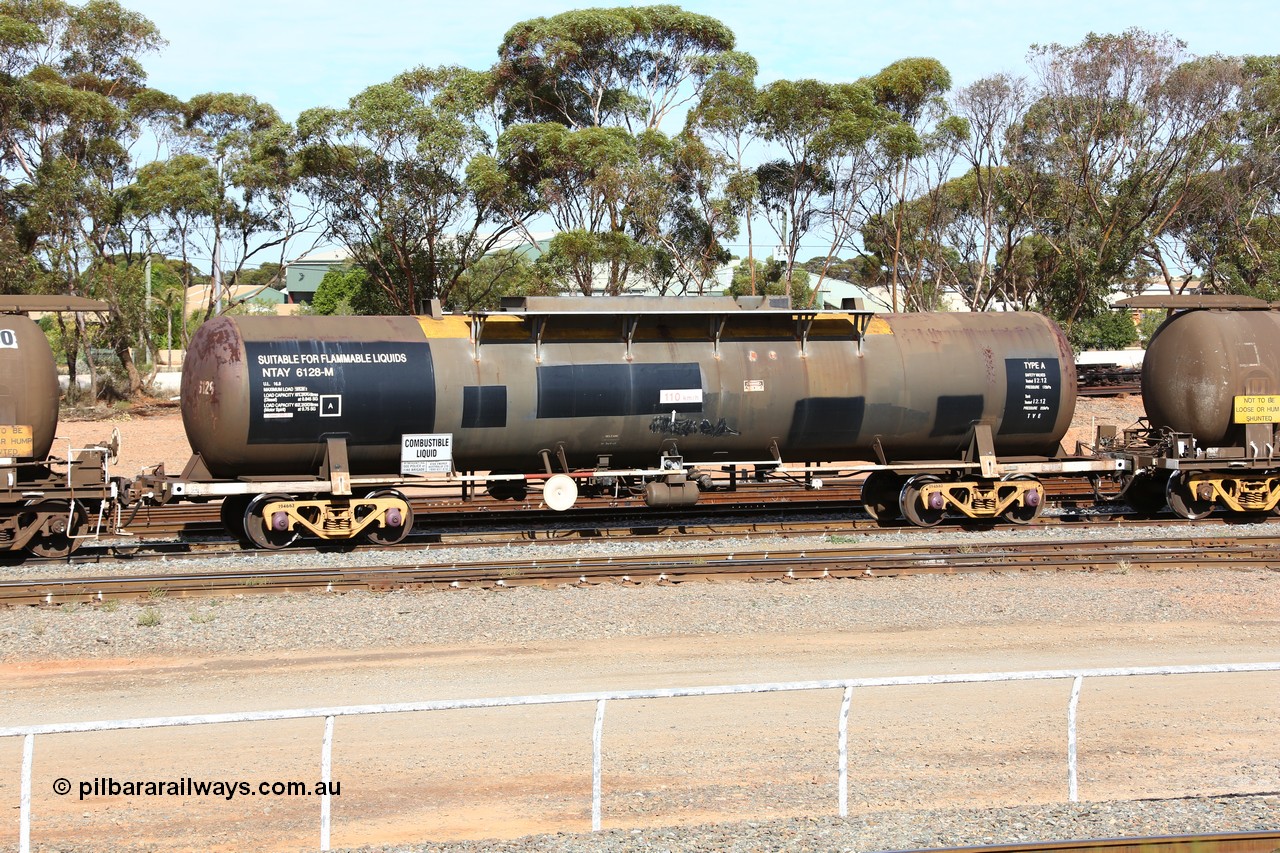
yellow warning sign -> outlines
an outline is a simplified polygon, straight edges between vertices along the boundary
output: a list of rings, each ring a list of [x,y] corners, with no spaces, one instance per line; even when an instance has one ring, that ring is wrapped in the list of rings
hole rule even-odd
[[[25,425],[6,425],[0,424],[0,457],[21,457],[33,455],[33,427]]]
[[[1259,395],[1247,396],[1242,395],[1234,397],[1234,424],[1258,424],[1280,422],[1280,395]]]

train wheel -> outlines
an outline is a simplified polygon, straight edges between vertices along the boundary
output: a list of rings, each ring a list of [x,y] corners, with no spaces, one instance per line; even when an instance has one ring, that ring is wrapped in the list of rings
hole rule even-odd
[[[902,486],[899,497],[899,507],[903,516],[913,525],[921,527],[930,527],[938,525],[944,516],[943,506],[927,506],[922,498],[922,490],[925,485],[939,482],[939,478],[931,475],[918,475],[908,479]],[[940,499],[940,494],[934,497]]]
[[[224,498],[220,506],[220,523],[224,529],[243,543],[247,541],[245,535],[244,523],[245,513],[250,500],[250,496],[244,495],[232,495]]]
[[[248,503],[243,516],[243,531],[252,544],[262,549],[275,550],[284,548],[296,541],[299,535],[295,530],[285,529],[275,529],[275,525],[279,524],[281,519],[264,519],[263,509],[268,503],[290,499],[287,495],[277,494],[266,494],[253,497]]]
[[[1150,475],[1138,475],[1132,478],[1123,492],[1124,499],[1137,513],[1147,516],[1154,516],[1165,508],[1167,501],[1168,473]]]
[[[899,518],[898,497],[903,485],[903,478],[889,471],[872,471],[862,483],[861,493],[864,510],[877,522],[888,522]]]
[[[61,500],[31,502],[28,513],[53,513],[59,516],[50,523],[51,532],[39,534],[27,544],[26,550],[34,556],[53,559],[69,556],[79,547],[81,541],[74,537],[79,535],[87,523],[87,516],[80,503]]]
[[[514,480],[494,479],[486,481],[486,490],[489,496],[497,500],[506,500],[523,501],[527,498],[528,489],[527,482],[523,480]],[[519,473],[515,471],[499,470],[490,473],[496,475],[505,475]]]
[[[1013,476],[1011,480],[1035,482],[1035,488],[1028,490],[1025,494],[1023,504],[1015,504],[1005,511],[1004,518],[1014,524],[1025,525],[1031,524],[1040,517],[1044,506],[1044,488],[1034,477],[1026,476]]]
[[[388,511],[382,525],[372,525],[364,530],[363,535],[373,545],[394,545],[404,540],[413,527],[414,521],[413,512],[403,494],[394,490],[387,489],[371,492],[367,498],[389,498],[405,501],[406,510],[403,515],[395,511]]]
[[[1214,501],[1198,499],[1187,484],[1184,472],[1178,471],[1171,476],[1166,487],[1166,498],[1171,509],[1178,515],[1186,519],[1195,520],[1204,518],[1211,514],[1215,506]]]

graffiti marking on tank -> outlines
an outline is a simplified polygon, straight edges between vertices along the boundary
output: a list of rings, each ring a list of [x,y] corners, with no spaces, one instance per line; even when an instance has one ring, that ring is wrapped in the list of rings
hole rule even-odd
[[[690,419],[675,417],[668,415],[661,415],[654,418],[650,424],[650,431],[656,433],[681,436],[687,436],[696,434],[715,437],[736,436],[742,434],[728,425],[726,418],[720,418],[718,422],[713,425],[709,419]]]

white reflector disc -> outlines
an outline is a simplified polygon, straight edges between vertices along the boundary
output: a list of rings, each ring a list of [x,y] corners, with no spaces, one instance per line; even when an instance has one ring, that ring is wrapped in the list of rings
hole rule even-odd
[[[566,511],[575,504],[578,494],[578,489],[574,480],[569,476],[562,474],[556,474],[546,480],[543,489],[543,499],[547,506],[556,511]]]

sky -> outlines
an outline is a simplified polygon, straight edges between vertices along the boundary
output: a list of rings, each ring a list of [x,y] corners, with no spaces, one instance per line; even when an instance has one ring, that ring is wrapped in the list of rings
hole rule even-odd
[[[1026,53],[1033,44],[1076,44],[1088,33],[1118,33],[1131,27],[1173,34],[1195,55],[1280,54],[1280,19],[1271,0],[1056,0],[881,0],[687,0],[677,6],[717,18],[735,32],[739,48],[755,56],[761,69],[757,83],[810,77],[833,83],[860,78],[906,57],[927,56],[940,60],[951,73],[956,88],[997,72],[1026,73]],[[210,91],[247,92],[273,105],[287,121],[315,106],[344,107],[353,95],[412,67],[456,64],[480,70],[492,64],[505,31],[520,21],[583,7],[627,5],[619,0],[451,0],[442,3],[431,0],[221,0],[211,3],[164,0],[120,0],[155,23],[169,46],[143,60],[152,86],[182,98]]]
[[[995,73],[1028,74],[1027,54],[1033,44],[1078,44],[1088,33],[1119,33],[1133,27],[1168,33],[1185,42],[1191,55],[1280,54],[1280,17],[1269,0],[926,0],[687,0],[677,6],[718,19],[735,33],[738,48],[755,56],[759,66],[758,86],[780,79],[816,78],[825,82],[855,81],[905,57],[932,57],[942,62],[952,75],[953,90]],[[119,0],[155,23],[168,46],[142,60],[152,86],[183,99],[207,92],[247,93],[272,105],[289,122],[309,107],[343,107],[359,92],[417,66],[459,65],[479,70],[492,66],[505,32],[516,23],[581,7],[628,5],[623,0],[401,0],[220,0],[216,3],[167,0]],[[800,258],[827,252],[827,244],[816,234],[802,244]],[[291,256],[308,250],[302,243],[325,243],[306,234],[282,249]]]

